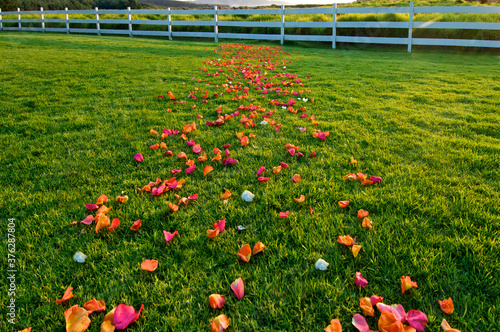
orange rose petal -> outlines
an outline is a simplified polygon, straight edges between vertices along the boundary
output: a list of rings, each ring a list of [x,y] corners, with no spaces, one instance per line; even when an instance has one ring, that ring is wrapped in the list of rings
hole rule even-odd
[[[374,309],[369,297],[365,297],[360,299],[360,306],[363,311],[363,313],[365,316],[369,316],[374,317]]]
[[[178,205],[173,204],[169,202],[168,205],[170,209],[174,212],[178,211],[178,207],[179,209]]]
[[[212,161],[218,161],[222,159],[221,153],[219,152],[216,156],[212,158]]]
[[[368,216],[369,214],[369,212],[362,209],[361,209],[357,211],[359,212],[358,213],[357,215],[358,219],[362,219]]]
[[[229,323],[228,319],[226,315],[223,314],[218,316],[212,320],[211,328],[212,332],[221,332],[226,329],[229,325]]]
[[[353,245],[351,248],[351,250],[353,254],[354,257],[357,257],[362,247],[361,245]]]
[[[442,320],[441,326],[444,332],[462,332],[459,330],[455,329],[450,326],[448,322],[444,319]]]
[[[123,204],[126,204],[129,198],[126,194],[125,196],[119,196],[116,198],[116,202],[117,201]]]
[[[298,198],[294,198],[294,201],[298,203],[303,203],[305,201],[305,197],[306,196],[302,195]]]
[[[167,149],[167,146],[165,142],[161,142],[160,144],[160,148],[163,149]]]
[[[65,311],[64,314],[66,322],[66,332],[82,332],[86,331],[90,324],[89,313],[86,309],[82,308],[77,305],[74,305]]]
[[[205,152],[203,155],[197,157],[198,161],[200,162],[204,162],[208,160],[207,155]]]
[[[296,183],[300,182],[301,180],[301,176],[299,174],[295,174],[292,178],[292,181]]]
[[[148,147],[152,150],[155,150],[159,148],[161,146],[157,143]]]
[[[239,252],[237,254],[243,261],[248,262],[249,262],[252,252],[251,248],[249,244],[246,244],[241,247]]]
[[[110,226],[110,221],[109,217],[105,215],[101,215],[98,220],[96,226],[96,232],[97,234],[99,230],[106,227]]]
[[[256,243],[253,248],[252,253],[254,255],[258,253],[263,251],[266,248],[265,245],[261,242],[260,241]]]
[[[204,173],[204,177],[205,176],[211,172],[211,170],[212,172],[214,168],[212,166],[208,165],[207,164],[204,168],[203,175]]]
[[[182,159],[183,158],[188,159],[186,153],[182,152],[180,152],[177,156],[178,159]]]
[[[324,330],[324,331],[329,332],[342,332],[342,327],[340,322],[339,319],[332,319],[330,323]]]
[[[143,222],[139,219],[140,220],[135,221],[131,227],[129,228],[132,230],[136,231],[141,227],[142,223]]]
[[[225,296],[223,295],[217,294],[213,294],[209,296],[209,302],[211,307],[215,309],[220,309],[224,306],[225,300]]]
[[[59,304],[69,299],[73,298],[73,294],[72,293],[73,287],[69,286],[66,290],[62,298],[57,300],[56,301],[57,304]]]
[[[231,192],[228,190],[226,190],[224,194],[222,194],[220,198],[223,199],[227,199],[231,196]]]
[[[356,164],[357,163],[357,159],[356,161],[351,155],[350,159],[350,163],[352,164]]]
[[[154,135],[152,136],[157,136],[158,134],[158,132],[156,130],[152,129],[150,129],[150,134]]]
[[[111,223],[111,226],[107,228],[109,229],[107,230],[114,231],[114,230],[118,225],[119,227],[120,221],[118,218],[114,218]]]
[[[349,205],[349,201],[345,200],[346,201],[339,201],[338,204],[340,208],[344,208],[348,206]]]
[[[405,291],[413,287],[418,287],[417,283],[412,281],[410,277],[408,276],[402,276],[401,279],[401,285],[402,293],[404,294]]]
[[[442,311],[447,314],[452,314],[454,311],[454,305],[451,297],[450,296],[447,300],[443,300],[443,301],[438,300],[438,302]]]
[[[89,311],[89,314],[93,312],[100,312],[105,311],[106,307],[105,302],[102,300],[96,300],[95,298],[89,301],[88,301],[84,304],[84,308]]]
[[[372,221],[366,217],[364,217],[362,223],[362,227],[367,228],[370,230],[372,229]]]
[[[187,166],[191,166],[195,164],[195,161],[194,160],[188,159],[189,160],[185,163]]]
[[[367,180],[366,179],[367,177],[368,176],[363,173],[359,173],[361,172],[357,173],[356,172],[357,178],[361,181]]]
[[[217,236],[219,233],[219,229],[217,228],[213,229],[210,229],[206,231],[206,233],[209,238],[213,238]]]
[[[277,167],[273,167],[273,174],[277,174],[281,172],[282,168],[282,166],[275,166]]]
[[[158,266],[158,261],[156,260],[152,260],[146,259],[141,265],[141,269],[143,270],[150,271],[155,271]]]
[[[357,180],[357,178],[356,174],[352,173],[348,173],[347,175],[343,176],[344,179],[355,180]]]
[[[354,240],[353,239],[350,235],[345,235],[347,236],[339,236],[337,242],[341,244],[349,246],[353,244]]]
[[[108,201],[108,197],[105,195],[100,195],[97,200],[96,203],[96,205],[101,205],[106,202]]]
[[[248,145],[249,141],[249,140],[248,136],[245,136],[241,138],[240,143],[242,147],[243,145],[243,147]]]

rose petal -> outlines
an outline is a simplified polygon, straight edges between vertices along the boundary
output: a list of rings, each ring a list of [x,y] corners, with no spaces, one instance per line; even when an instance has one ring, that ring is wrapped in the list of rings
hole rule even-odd
[[[90,225],[92,223],[94,216],[92,215],[88,215],[85,219],[80,222],[87,225]]]
[[[454,306],[453,301],[451,297],[450,297],[447,299],[442,301],[438,300],[438,302],[442,311],[447,314],[452,314],[454,311]]]
[[[100,312],[105,311],[106,307],[105,302],[101,300],[97,301],[95,298],[89,301],[88,301],[84,304],[84,308],[89,311],[89,314],[93,312]]]
[[[280,212],[279,215],[281,218],[284,218],[288,216],[289,215],[289,211],[288,210],[285,212]]]
[[[324,331],[329,332],[342,332],[342,327],[339,319],[332,319],[330,323],[324,330]]]
[[[347,200],[343,201],[339,201],[338,204],[340,208],[344,208],[348,206],[349,205],[349,201]]]
[[[131,227],[130,228],[131,230],[136,231],[141,227],[142,223],[143,222],[139,219],[140,220],[135,221]]]
[[[248,262],[249,262],[252,252],[251,248],[249,244],[246,244],[242,246],[237,254],[243,261]]]
[[[228,190],[226,190],[225,193],[222,194],[220,198],[223,199],[227,199],[231,196],[231,192]]]
[[[178,231],[177,230],[172,233],[168,232],[164,230],[163,233],[164,233],[164,237],[166,242],[170,242],[174,237],[176,235],[178,235]]]
[[[142,162],[143,160],[144,159],[142,154],[140,153],[138,153],[134,155],[134,159],[138,162]]]
[[[414,328],[418,331],[424,331],[425,327],[425,324],[428,323],[428,319],[424,313],[420,311],[411,309],[406,316],[406,320],[410,326]]]
[[[360,272],[356,272],[355,277],[355,284],[359,287],[365,287],[368,283],[368,281],[364,278]]]
[[[57,300],[56,299],[56,304],[59,304],[63,302],[72,298],[73,298],[73,294],[72,293],[73,287],[69,286],[66,290],[62,298]]]
[[[258,170],[256,174],[258,176],[267,169],[263,166],[261,166]]]
[[[352,325],[360,332],[369,332],[370,330],[365,318],[359,314],[355,314],[352,320]]]
[[[229,325],[229,321],[226,315],[223,314],[218,316],[212,320],[211,328],[212,332],[223,332]]]
[[[242,278],[238,278],[231,284],[231,288],[238,299],[241,299],[244,295],[244,284]]]
[[[155,271],[158,266],[158,261],[156,260],[152,260],[146,259],[146,260],[142,262],[141,267],[142,270],[151,271]]]
[[[89,326],[91,322],[89,318],[88,319],[89,313],[86,309],[82,308],[77,305],[74,305],[65,311],[64,314],[66,322],[66,331],[71,332],[82,332],[86,331]]]
[[[132,323],[136,321],[140,314],[143,309],[144,305],[141,305],[140,310],[136,313],[134,307],[123,304],[119,304],[116,308],[113,316],[113,320],[112,325],[117,329],[124,329]]]
[[[86,209],[90,211],[99,209],[99,206],[96,204],[86,204],[85,207],[88,208]]]
[[[224,305],[225,301],[225,297],[224,295],[216,294],[211,294],[209,297],[209,303],[212,308],[217,309],[222,309],[222,308]]]

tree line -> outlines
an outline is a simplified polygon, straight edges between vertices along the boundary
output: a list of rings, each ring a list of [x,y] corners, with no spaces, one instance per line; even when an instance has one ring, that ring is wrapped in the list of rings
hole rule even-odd
[[[125,9],[130,6],[133,9],[141,9],[141,4],[136,0],[0,0],[0,8],[3,12],[10,11],[16,11],[19,7],[22,11],[29,10],[39,10],[41,6],[46,10],[62,10],[67,7],[69,9],[75,10],[90,9],[97,7],[101,9]]]

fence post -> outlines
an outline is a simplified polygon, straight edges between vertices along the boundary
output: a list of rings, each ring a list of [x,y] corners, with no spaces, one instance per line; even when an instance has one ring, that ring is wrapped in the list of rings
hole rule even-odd
[[[95,11],[96,23],[97,35],[101,36],[100,35],[100,25],[99,20],[98,7],[95,7]]]
[[[0,11],[0,31],[4,30],[3,29],[3,24],[2,19],[1,8]]]
[[[171,17],[170,8],[171,7],[167,8],[167,12],[168,26],[168,30],[169,40],[172,40],[172,34]]]
[[[40,7],[41,17],[41,23],[42,31],[44,34],[45,30],[45,24],[44,20],[43,7]]]
[[[132,25],[131,18],[131,8],[129,7],[127,7],[128,13],[129,29],[129,36],[132,37],[133,35]]]
[[[217,6],[214,6],[214,25],[215,43],[218,43],[218,21]]]
[[[281,45],[285,44],[284,43],[284,30],[285,16],[284,9],[285,11],[285,6],[283,5],[281,5]]]
[[[68,8],[66,6],[65,8],[65,12],[66,28],[66,33],[68,34],[70,33],[69,20]]]
[[[409,19],[409,24],[408,43],[408,52],[412,53],[411,52],[412,46],[412,36],[413,24],[414,6],[414,2],[412,1],[410,2]]]
[[[17,9],[18,13],[17,18],[18,16],[18,28],[20,32],[22,30],[21,19],[21,14],[19,6]]]
[[[337,18],[337,4],[336,2],[333,6],[334,11],[333,14],[333,18],[332,37],[332,48],[335,49],[336,49],[336,36]]]

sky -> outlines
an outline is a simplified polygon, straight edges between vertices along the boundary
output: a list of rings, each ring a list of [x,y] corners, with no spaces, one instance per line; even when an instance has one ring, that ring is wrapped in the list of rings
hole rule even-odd
[[[241,6],[257,6],[280,5],[311,5],[315,4],[324,5],[333,5],[333,3],[341,3],[352,2],[355,0],[195,0],[191,0],[191,2],[203,4],[223,5],[236,7]]]

